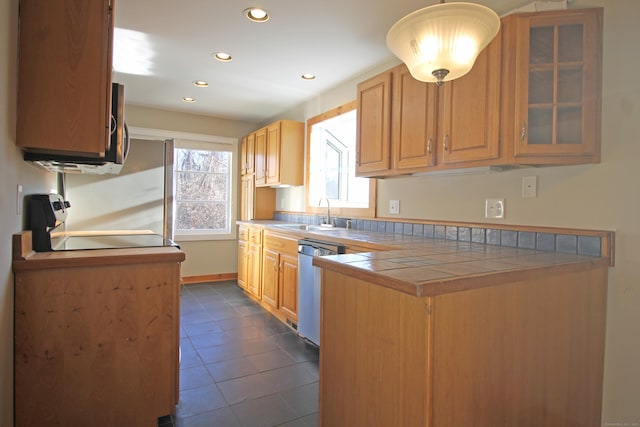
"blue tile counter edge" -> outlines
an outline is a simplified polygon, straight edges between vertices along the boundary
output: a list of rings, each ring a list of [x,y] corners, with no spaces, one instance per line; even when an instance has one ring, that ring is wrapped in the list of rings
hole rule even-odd
[[[509,230],[509,226],[491,227],[475,227],[467,225],[448,225],[402,222],[398,222],[383,220],[356,219],[351,221],[350,228],[358,230],[382,232],[392,234],[397,234],[468,242],[517,248],[541,250],[569,254],[573,254],[597,257],[610,257],[609,253],[605,253],[605,243],[602,236],[587,234],[580,234],[578,229],[575,234],[523,231],[515,228]],[[274,220],[306,224],[318,224],[323,220],[321,216],[310,214],[299,214],[276,212]],[[348,219],[337,218],[338,226],[345,227],[340,222]],[[612,258],[609,265],[613,265]]]

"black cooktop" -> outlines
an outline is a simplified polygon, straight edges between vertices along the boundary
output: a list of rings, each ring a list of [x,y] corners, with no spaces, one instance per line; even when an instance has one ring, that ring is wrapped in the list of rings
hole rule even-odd
[[[154,247],[179,246],[171,240],[163,238],[163,236],[155,234],[124,234],[122,235],[85,235],[79,236],[75,235],[62,237],[54,244],[52,241],[52,249],[55,251],[78,250],[101,249],[135,248],[140,247]]]

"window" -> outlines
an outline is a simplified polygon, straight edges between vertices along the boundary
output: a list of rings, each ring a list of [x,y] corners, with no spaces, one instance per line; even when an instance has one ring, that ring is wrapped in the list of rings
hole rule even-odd
[[[234,238],[235,223],[234,178],[234,165],[233,146],[226,146],[217,144],[176,141],[173,156],[173,176],[174,180],[173,191],[173,219],[174,235],[177,240],[205,240]]]
[[[355,101],[309,119],[307,123],[307,161],[308,175],[307,198],[307,211],[314,212],[324,212],[326,207],[318,209],[319,201],[325,197],[330,200],[331,209],[336,215],[349,216],[375,216],[375,179],[355,177],[356,155],[356,116]]]

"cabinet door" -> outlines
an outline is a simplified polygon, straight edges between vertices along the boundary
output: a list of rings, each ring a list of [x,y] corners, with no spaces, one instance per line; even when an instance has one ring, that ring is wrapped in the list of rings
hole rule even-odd
[[[281,140],[280,123],[278,123],[271,125],[267,128],[266,145],[266,183],[270,185],[279,184],[280,182],[280,167],[281,145]]]
[[[280,261],[280,288],[279,301],[280,309],[288,318],[297,323],[298,286],[298,262],[297,257],[282,253]]]
[[[255,140],[256,134],[252,133],[246,137],[246,142],[245,151],[243,154],[244,163],[245,167],[245,174],[253,174],[255,171],[254,167],[255,161],[254,157],[255,155]]]
[[[242,176],[241,185],[240,212],[240,220],[244,221],[248,221],[254,219],[254,197],[255,193],[254,182],[254,175],[247,175],[243,177]]]
[[[390,169],[390,146],[391,80],[392,73],[389,71],[358,84],[357,111],[357,126],[356,149],[357,153],[356,176],[375,176]]]
[[[434,165],[437,133],[436,125],[437,111],[437,85],[414,80],[407,67],[403,65],[393,69],[392,131],[391,135],[393,171],[402,172]]]
[[[531,14],[516,18],[515,89],[514,157],[542,161],[538,163],[568,163],[573,156],[579,162],[600,161],[600,147],[602,24],[602,8],[594,8],[551,13]]]
[[[461,78],[446,83],[441,89],[444,93],[443,114],[439,136],[441,143],[439,147],[439,162],[443,164],[451,164],[475,161],[497,159],[500,154],[499,146],[500,130],[501,35],[501,34],[498,34],[494,40],[480,53],[471,71]]]
[[[280,257],[279,252],[265,248],[263,252],[263,273],[262,277],[263,281],[262,301],[278,309],[278,292],[279,270]]]
[[[248,248],[248,257],[247,261],[248,265],[247,282],[247,290],[257,298],[261,299],[261,276],[262,256],[261,258],[262,249],[260,245],[249,243]]]
[[[262,128],[255,132],[255,185],[257,186],[266,184],[267,152],[267,128]]]
[[[242,288],[246,290],[247,288],[248,266],[248,246],[247,241],[239,240],[238,245],[238,274],[237,279],[238,285]]]
[[[240,158],[241,162],[240,167],[240,171],[241,175],[246,175],[247,166],[246,161],[247,141],[247,137],[243,137],[241,140],[241,151]]]
[[[109,143],[111,107],[111,84],[113,25],[112,12],[109,0],[41,1],[24,1],[20,2],[19,67],[16,139],[17,146],[48,151],[52,150],[96,156],[103,155]]]
[[[241,143],[241,164],[240,168],[242,176],[252,174],[254,173],[254,162],[255,140],[255,132],[249,135],[242,138]]]

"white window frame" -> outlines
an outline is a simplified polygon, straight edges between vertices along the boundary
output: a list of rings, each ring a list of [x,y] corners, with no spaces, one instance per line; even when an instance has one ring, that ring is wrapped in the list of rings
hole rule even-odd
[[[176,204],[175,197],[172,196],[173,224],[171,224],[173,231],[173,239],[177,241],[198,241],[221,240],[236,240],[237,203],[238,191],[237,192],[238,160],[237,139],[219,137],[208,141],[181,139],[176,138],[175,141],[174,149],[180,148],[185,149],[226,151],[231,153],[231,164],[229,180],[229,229],[225,232],[210,232],[199,230],[192,230],[180,231],[176,229],[175,222],[175,214]],[[175,187],[176,183],[175,172],[175,165],[172,165],[173,183],[173,193],[175,196]]]

